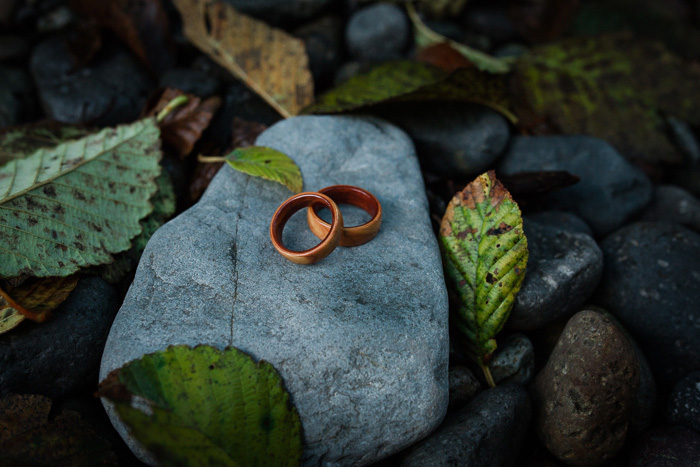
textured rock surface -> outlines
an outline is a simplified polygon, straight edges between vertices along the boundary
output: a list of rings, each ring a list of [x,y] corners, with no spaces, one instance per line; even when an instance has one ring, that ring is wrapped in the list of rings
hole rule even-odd
[[[511,329],[524,330],[532,330],[541,328],[559,318],[569,316],[578,311],[594,291],[600,279],[603,268],[603,254],[593,238],[585,234],[563,230],[527,219],[523,226],[527,240],[530,254],[525,278],[506,325]]]
[[[639,220],[645,221],[666,222],[670,222],[684,225],[700,233],[700,201],[689,192],[679,187],[671,185],[658,185],[654,191],[654,195],[650,204],[643,212]]]
[[[601,243],[605,264],[603,277],[596,301],[616,316],[635,338],[644,352],[655,373],[659,385],[671,386],[689,372],[700,367],[700,293],[700,235],[679,225],[648,222],[642,222],[629,225],[613,233]]]
[[[505,118],[495,111],[483,106],[470,104],[438,102],[440,103],[402,104],[393,105],[381,115],[402,128],[413,138],[422,165],[428,170],[444,176],[467,175],[477,174],[493,164],[505,149],[510,139],[510,128]]]
[[[671,422],[678,424],[684,424],[700,432],[700,370],[690,373],[675,385],[670,398],[667,414]]]
[[[518,385],[505,385],[483,391],[466,406],[449,415],[437,431],[410,451],[400,464],[404,466],[467,466],[471,467],[513,465],[523,440],[530,421],[531,405],[527,392]]]
[[[632,216],[638,212],[650,201],[652,186],[647,176],[639,169],[629,163],[611,146],[603,140],[587,136],[543,136],[539,137],[520,136],[514,137],[500,164],[500,171],[507,176],[519,172],[550,170],[564,170],[580,177],[580,183],[548,195],[544,202],[556,208],[572,211],[584,219],[597,235],[604,235],[619,227]]]
[[[133,120],[138,116],[151,89],[149,80],[135,60],[127,53],[119,49],[102,50],[100,56],[95,58],[89,65],[76,70],[66,44],[61,40],[55,37],[42,42],[34,49],[31,59],[31,70],[38,89],[42,106],[49,117],[64,123],[87,123],[99,126],[111,125]]]
[[[646,433],[633,447],[630,454],[630,467],[668,467],[695,466],[700,465],[700,434],[689,428],[681,426],[673,426],[669,427],[657,427]]]
[[[359,10],[351,16],[347,24],[345,32],[346,45],[350,53],[354,58],[362,60],[385,60],[395,58],[399,58],[407,47],[411,30],[409,21],[403,10],[395,5],[387,3],[378,3]]]
[[[534,350],[532,343],[524,334],[516,333],[503,340],[499,340],[497,349],[492,359],[489,363],[489,367],[494,380],[498,384],[512,383],[525,384],[529,383],[533,376],[535,367]]]
[[[632,346],[618,327],[609,319],[597,312],[586,310],[575,314],[567,324],[546,365],[537,376],[531,390],[533,400],[535,427],[541,440],[553,454],[565,463],[576,464],[598,464],[614,455],[622,448],[628,430],[630,411],[639,381],[639,368]]]
[[[369,243],[355,248],[339,248],[316,265],[300,266],[284,260],[273,248],[267,231],[274,211],[291,194],[283,186],[222,168],[199,203],[158,230],[146,248],[133,283],[111,331],[104,353],[101,376],[126,362],[173,344],[209,344],[222,348],[230,344],[271,363],[281,372],[304,426],[306,464],[330,463],[353,464],[369,463],[397,451],[425,436],[442,420],[448,403],[448,305],[439,251],[431,226],[419,167],[409,138],[400,130],[380,120],[351,117],[299,117],[280,122],[263,133],[256,143],[287,153],[299,165],[308,191],[339,183],[359,185],[373,192],[382,204],[384,216],[380,234]],[[295,215],[285,229],[284,244],[297,250],[317,243],[300,215]]]
[[[67,300],[54,312],[51,319],[41,324],[25,322],[9,333],[0,335],[0,397],[10,392],[40,394],[55,398],[60,398],[72,392],[95,386],[101,353],[113,318],[118,308],[119,298],[115,289],[100,277],[82,277]]]

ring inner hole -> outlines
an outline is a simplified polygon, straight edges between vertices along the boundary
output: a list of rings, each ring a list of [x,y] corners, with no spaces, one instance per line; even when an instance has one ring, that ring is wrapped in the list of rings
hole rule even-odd
[[[344,228],[362,225],[370,221],[372,217],[367,211],[354,205],[342,203],[337,203],[342,213]],[[317,206],[315,211],[321,219],[330,224],[332,216],[330,210],[324,206]]]
[[[317,246],[321,241],[311,231],[308,226],[307,219],[306,206],[292,215],[285,225],[282,234],[282,242],[287,249],[298,252],[307,250]],[[331,214],[328,210],[329,223],[331,218]]]

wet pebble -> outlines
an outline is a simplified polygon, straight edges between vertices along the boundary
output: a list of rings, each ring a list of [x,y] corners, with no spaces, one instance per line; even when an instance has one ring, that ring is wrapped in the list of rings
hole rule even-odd
[[[524,334],[516,333],[503,340],[498,340],[498,347],[492,359],[488,365],[494,380],[497,384],[516,383],[525,385],[530,382],[534,374],[535,367],[534,352],[533,346],[530,340]]]
[[[360,60],[383,60],[399,58],[407,48],[411,30],[408,18],[402,9],[396,5],[385,3],[377,3],[355,12],[348,21],[345,32],[346,45],[351,56]]]

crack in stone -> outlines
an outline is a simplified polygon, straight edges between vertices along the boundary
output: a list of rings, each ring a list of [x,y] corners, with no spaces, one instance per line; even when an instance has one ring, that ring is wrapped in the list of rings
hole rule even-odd
[[[233,301],[231,307],[231,324],[229,345],[233,346],[234,329],[235,321],[235,307],[238,296],[238,286],[239,282],[238,277],[238,261],[239,257],[238,252],[238,233],[242,217],[239,212],[237,215],[237,219],[233,242],[232,255],[234,263],[233,278],[234,282]],[[245,202],[248,185],[250,177],[246,177],[246,180],[242,190],[240,208],[242,210],[245,206]]]

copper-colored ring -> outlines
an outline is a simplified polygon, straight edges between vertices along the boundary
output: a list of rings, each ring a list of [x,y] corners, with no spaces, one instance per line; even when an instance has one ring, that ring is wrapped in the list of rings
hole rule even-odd
[[[368,191],[358,187],[347,185],[335,185],[320,189],[319,193],[327,195],[337,203],[343,203],[357,206],[369,213],[372,218],[366,223],[358,226],[346,227],[342,228],[342,237],[340,241],[340,246],[356,246],[364,244],[374,238],[378,234],[382,219],[382,211],[380,203],[375,196]],[[332,226],[318,217],[317,206],[312,206],[308,209],[307,216],[308,224],[313,233],[319,238],[324,238]]]
[[[324,194],[309,192],[304,192],[291,197],[281,204],[273,216],[270,226],[270,235],[273,245],[278,252],[288,260],[298,264],[310,264],[320,261],[331,253],[338,245],[341,239],[343,224],[342,214],[334,201]],[[332,226],[322,238],[322,242],[310,249],[302,251],[294,251],[287,248],[283,245],[282,234],[285,225],[292,215],[304,207],[318,205],[323,205],[331,211],[332,217]]]

